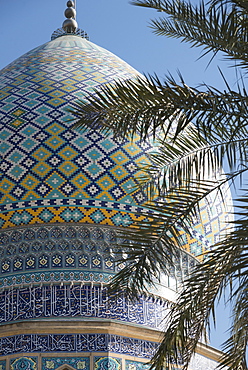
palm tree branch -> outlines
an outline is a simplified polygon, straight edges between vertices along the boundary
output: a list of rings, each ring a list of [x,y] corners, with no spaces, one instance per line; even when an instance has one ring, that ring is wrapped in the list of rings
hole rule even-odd
[[[175,142],[167,142],[161,141],[160,146],[155,153],[149,153],[150,163],[141,167],[142,173],[138,178],[138,187],[146,191],[147,195],[151,200],[153,196],[161,195],[169,191],[171,186],[188,183],[190,186],[190,181],[193,177],[197,180],[201,180],[216,177],[221,178],[222,167],[228,163],[230,173],[236,176],[247,170],[247,139],[233,140],[230,142],[223,142],[206,145],[200,142],[193,128],[187,131],[182,135],[178,136]],[[239,169],[236,173],[237,161],[237,157],[239,157]],[[233,178],[233,176],[228,175],[228,178]]]
[[[106,85],[87,98],[87,102],[78,102],[72,112],[79,118],[73,127],[83,129],[89,128],[99,129],[107,133],[111,132],[122,137],[130,135],[132,137],[136,134],[140,135],[141,140],[146,140],[151,134],[154,138],[159,133],[165,138],[173,133],[175,137],[193,122],[197,127],[202,138],[206,140],[210,138],[221,141],[228,136],[231,139],[241,135],[247,135],[248,97],[245,91],[241,92],[227,91],[221,92],[209,87],[206,92],[187,86],[182,79],[180,85],[170,76],[162,83],[156,76],[148,78],[139,78],[135,80],[119,81],[112,85]]]
[[[157,35],[164,35],[168,37],[180,38],[184,41],[191,43],[192,47],[197,46],[203,46],[205,50],[216,52],[220,51],[224,52],[227,56],[236,60],[240,60],[243,65],[247,68],[248,56],[246,46],[248,37],[247,24],[247,11],[242,7],[237,6],[234,8],[222,3],[221,7],[216,6],[213,2],[206,7],[203,0],[196,6],[187,1],[153,0],[141,0],[131,2],[135,5],[152,8],[156,9],[167,14],[168,18],[163,17],[152,21],[151,25]]]
[[[238,369],[241,364],[242,369],[247,369],[246,356],[246,350],[248,339],[247,328],[248,330],[248,316],[247,283],[247,272],[242,276],[238,275],[237,279],[240,280],[240,285],[236,292],[231,296],[237,295],[236,299],[238,303],[235,305],[233,317],[233,321],[232,326],[230,332],[230,337],[224,342],[223,346],[224,354],[221,360],[221,365],[222,367],[226,366],[235,368],[235,365]],[[248,260],[247,255],[242,264],[247,266]]]
[[[185,284],[186,288],[180,295],[178,301],[172,309],[167,321],[168,327],[165,331],[163,340],[158,351],[152,360],[152,368],[159,369],[162,363],[167,365],[173,361],[178,362],[177,356],[180,354],[179,358],[183,359],[184,367],[186,369],[195,350],[198,342],[201,338],[206,324],[209,324],[209,318],[211,313],[214,309],[214,303],[217,297],[221,295],[225,286],[231,278],[229,275],[229,269],[232,265],[236,255],[240,255],[241,251],[240,246],[230,245],[225,244],[224,248],[220,246],[218,248],[204,264],[200,265]]]
[[[170,256],[175,255],[176,250],[182,246],[181,235],[182,230],[189,235],[191,232],[189,225],[193,223],[193,219],[199,212],[198,208],[199,202],[209,196],[213,192],[220,191],[227,179],[225,178],[220,181],[206,181],[200,182],[191,180],[191,186],[183,186],[172,188],[160,201],[154,202],[147,206],[147,211],[151,211],[145,221],[139,221],[137,225],[128,230],[118,231],[119,237],[125,239],[124,243],[120,245],[122,251],[126,251],[126,257],[120,256],[120,263],[124,261],[126,265],[113,279],[110,285],[110,291],[116,291],[119,286],[129,294],[135,298],[145,291],[158,280],[161,273],[167,273],[172,261]],[[137,280],[135,275],[139,275],[139,279]],[[140,215],[144,215],[143,211]]]

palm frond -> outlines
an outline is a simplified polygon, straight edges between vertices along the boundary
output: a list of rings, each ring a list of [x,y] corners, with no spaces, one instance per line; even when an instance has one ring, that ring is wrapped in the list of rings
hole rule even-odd
[[[220,366],[223,367],[227,365],[230,370],[247,369],[245,361],[245,349],[247,345],[247,288],[248,276],[247,272],[248,252],[248,222],[246,206],[245,206],[242,220],[235,221],[236,229],[230,233],[229,237],[222,240],[208,253],[205,261],[197,267],[191,276],[185,283],[185,287],[179,296],[178,300],[174,305],[167,318],[167,326],[159,349],[152,360],[152,368],[158,369],[171,363],[183,362],[183,368],[187,369],[198,342],[204,334],[206,326],[210,325],[209,320],[211,313],[214,313],[215,305],[216,300],[221,297],[226,287],[229,286],[234,309],[234,323],[230,338],[226,342],[223,348],[229,351],[222,359]],[[232,283],[238,280],[240,283],[234,292]]]
[[[198,181],[209,179],[214,179],[223,180],[224,178],[231,180],[247,171],[247,151],[246,149],[247,139],[228,142],[220,142],[208,144],[200,139],[194,127],[188,127],[182,134],[178,135],[175,141],[156,140],[160,145],[156,147],[156,151],[149,154],[150,163],[141,167],[142,175],[138,175],[138,184],[139,188],[146,192],[148,199],[152,199],[157,196],[163,196],[172,187],[176,185],[186,184],[190,185],[193,178]],[[224,176],[222,169],[224,164],[229,173]],[[239,166],[236,165],[239,161]]]
[[[213,1],[207,7],[202,0],[199,5],[192,5],[189,1],[151,0],[139,0],[131,2],[135,5],[152,8],[167,14],[167,17],[161,17],[152,21],[151,26],[156,34],[170,37],[179,38],[185,42],[189,42],[194,47],[201,46],[204,50],[211,51],[215,53],[220,51],[224,52],[226,56],[236,61],[240,61],[240,65],[247,68],[248,64],[248,57],[246,45],[248,38],[248,17],[247,10],[242,1],[232,1],[232,6],[228,6],[229,2],[221,1],[221,7]]]
[[[247,0],[212,0],[210,1],[209,2],[210,6],[218,6],[220,7],[224,5],[227,5],[233,8],[237,11],[238,8],[240,12],[243,10],[245,15],[248,10],[248,5],[246,1]]]
[[[112,132],[123,137],[128,135],[132,137],[137,133],[143,141],[150,136],[155,138],[158,134],[166,139],[167,135],[175,137],[193,122],[197,128],[202,140],[211,140],[226,141],[234,139],[247,137],[248,96],[245,90],[236,92],[229,90],[221,92],[214,88],[206,87],[202,90],[187,86],[183,79],[178,83],[169,75],[163,83],[156,76],[148,78],[137,77],[137,80],[119,81],[112,85],[103,86],[100,90],[89,96],[86,102],[78,102],[73,112],[78,119],[74,127],[80,129],[92,128],[101,130],[107,133]]]
[[[246,272],[243,276],[239,277],[239,284],[243,287],[242,292],[239,286],[238,293],[236,299],[237,303],[235,306],[232,326],[230,330],[230,337],[225,341],[223,345],[223,349],[225,354],[222,356],[221,363],[222,367],[226,366],[236,368],[247,369],[246,356],[246,350],[248,342],[248,291],[247,293],[248,285],[248,277]],[[246,261],[243,261],[247,267],[248,259],[246,255]]]
[[[168,270],[172,262],[171,257],[183,246],[182,237],[182,232],[191,235],[191,226],[194,220],[199,214],[199,202],[222,188],[227,179],[222,179],[222,181],[216,181],[210,180],[198,181],[191,180],[190,186],[187,184],[172,188],[161,199],[151,203],[146,206],[146,211],[144,210],[136,216],[143,217],[143,222],[140,218],[138,223],[131,228],[124,230],[118,232],[120,238],[125,241],[120,244],[122,252],[118,261],[126,266],[114,277],[110,285],[110,291],[116,291],[118,287],[125,291],[129,295],[136,298],[150,287],[159,281],[161,274],[168,274]]]

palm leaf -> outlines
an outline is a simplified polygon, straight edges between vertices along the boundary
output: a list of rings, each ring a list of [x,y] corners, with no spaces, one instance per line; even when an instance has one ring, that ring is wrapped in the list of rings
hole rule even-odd
[[[167,17],[161,17],[151,22],[151,26],[156,34],[160,35],[164,35],[168,37],[180,38],[183,42],[189,42],[194,47],[200,46],[207,51],[211,51],[215,53],[221,51],[225,53],[227,57],[236,61],[240,61],[240,65],[247,68],[248,58],[247,50],[246,46],[248,37],[248,32],[247,11],[243,3],[238,1],[229,2],[236,7],[228,6],[228,2],[221,0],[221,7],[213,1],[206,6],[204,1],[201,1],[199,5],[193,5],[189,2],[177,0],[178,1],[162,0],[139,0],[131,2],[135,5],[152,8],[165,13]]]
[[[221,296],[228,284],[230,288],[230,298],[233,302],[234,312],[234,323],[232,326],[231,336],[224,345],[224,349],[228,350],[228,354],[224,355],[220,367],[228,366],[230,370],[247,369],[245,358],[245,351],[247,344],[247,302],[248,276],[247,271],[248,255],[247,238],[248,228],[247,207],[245,206],[245,212],[242,212],[243,219],[239,221],[235,221],[236,229],[230,233],[229,237],[221,241],[207,254],[207,258],[204,263],[198,265],[194,272],[185,283],[185,287],[172,309],[167,318],[167,326],[160,347],[151,362],[154,369],[161,369],[161,366],[167,366],[171,363],[176,363],[180,362],[184,364],[186,370],[198,343],[205,331],[205,327],[210,325],[209,319],[212,312],[214,315],[215,303]],[[235,281],[238,283],[235,292],[232,285]]]
[[[157,196],[163,196],[169,189],[177,184],[177,186],[188,184],[190,186],[192,177],[200,181],[213,178],[221,180],[226,176],[229,180],[233,179],[247,170],[247,164],[246,139],[229,142],[213,143],[211,145],[199,140],[199,137],[194,128],[192,127],[180,134],[174,142],[161,140],[158,140],[159,146],[156,151],[149,154],[150,163],[140,168],[143,175],[138,177],[138,185],[140,189],[146,192],[148,199],[152,199]],[[229,166],[230,174],[223,175],[222,170],[223,166]],[[237,158],[239,158],[239,170],[237,167]]]
[[[136,216],[142,216],[144,221],[140,220],[132,228],[118,231],[120,239],[125,241],[120,243],[121,253],[119,257],[119,262],[126,265],[113,279],[110,285],[110,290],[116,292],[118,288],[124,290],[129,295],[136,298],[148,290],[155,284],[159,282],[161,274],[167,274],[172,262],[172,258],[182,246],[182,232],[190,235],[192,230],[190,226],[195,218],[199,216],[199,202],[222,188],[227,179],[225,178],[220,181],[195,181],[191,180],[190,186],[187,184],[172,188],[161,199],[147,205],[145,209]]]
[[[188,87],[181,78],[181,85],[170,77],[163,83],[157,78],[131,80],[104,87],[94,95],[89,96],[88,103],[78,103],[75,113],[79,119],[75,125],[76,128],[83,129],[91,128],[103,130],[106,134],[113,131],[117,135],[133,137],[136,133],[144,140],[151,136],[156,138],[160,145],[160,157],[156,154],[159,161],[165,160],[164,164],[167,172],[174,178],[180,178],[181,174],[191,176],[192,172],[188,172],[191,166],[200,174],[201,168],[211,166],[213,172],[223,165],[224,159],[228,161],[229,168],[232,172],[238,160],[242,167],[247,165],[247,148],[248,134],[247,130],[248,114],[247,104],[248,98],[245,90],[237,92],[229,91],[222,93],[217,90],[208,88],[207,92],[202,91]],[[170,161],[170,151],[174,156],[178,150],[177,161]],[[151,154],[151,159],[156,160]],[[195,129],[191,122],[195,123]]]
[[[187,86],[182,78],[179,84],[170,76],[162,83],[157,77],[143,78],[137,78],[137,80],[119,81],[112,85],[106,85],[88,97],[86,102],[78,102],[73,112],[77,118],[74,128],[84,129],[89,128],[102,130],[107,133],[112,132],[123,137],[138,133],[142,141],[151,136],[155,137],[158,132],[166,137],[168,133],[174,132],[174,137],[193,122],[206,140],[212,138],[221,140],[225,137],[234,138],[239,135],[247,135],[248,99],[246,91],[240,92],[228,91],[223,93],[209,87],[205,91]]]

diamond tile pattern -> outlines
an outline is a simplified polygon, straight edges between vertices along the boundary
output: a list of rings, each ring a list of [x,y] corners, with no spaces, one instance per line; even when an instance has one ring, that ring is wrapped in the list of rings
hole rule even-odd
[[[135,164],[137,158],[144,153],[137,140],[135,154],[125,148],[126,143],[120,143],[114,139],[95,132],[80,133],[71,130],[73,115],[68,113],[69,103],[75,101],[103,83],[112,82],[114,78],[123,79],[135,77],[136,72],[125,63],[110,53],[76,36],[65,36],[46,44],[26,54],[5,68],[0,75],[0,110],[1,124],[0,135],[1,139],[0,148],[2,159],[1,163],[2,175],[0,182],[2,193],[1,205],[12,204],[21,200],[59,199],[70,198],[79,199],[96,197],[100,200],[116,200],[115,193],[121,194],[119,201],[128,194],[123,185],[131,175],[121,164]],[[42,219],[51,218],[50,211],[42,213]],[[123,202],[137,204],[135,200],[130,198]],[[23,221],[18,214],[10,219]]]
[[[9,65],[0,72],[0,151],[1,158],[0,167],[0,224],[2,228],[38,223],[57,222],[73,222],[96,223],[118,226],[128,226],[136,219],[135,212],[144,200],[143,195],[136,192],[134,196],[130,194],[135,181],[134,173],[139,166],[147,162],[146,153],[152,148],[148,145],[141,145],[137,137],[132,143],[105,136],[97,132],[78,132],[72,129],[74,117],[68,110],[77,101],[101,85],[119,79],[134,78],[138,73],[124,62],[109,52],[78,36],[66,35],[45,44],[27,53]],[[211,242],[218,236],[221,220],[225,217],[220,202],[220,212],[212,217],[209,213],[209,207],[204,205],[205,229],[201,228],[200,224],[196,224],[196,234],[201,236],[206,235]]]

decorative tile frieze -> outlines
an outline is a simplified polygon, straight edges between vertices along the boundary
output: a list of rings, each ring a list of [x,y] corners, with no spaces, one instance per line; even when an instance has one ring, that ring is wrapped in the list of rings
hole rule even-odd
[[[115,259],[122,250],[120,243],[122,242],[118,236],[116,231],[113,227],[92,225],[81,225],[78,223],[71,226],[69,224],[43,225],[37,225],[6,230],[0,232],[0,287],[33,282],[45,282],[54,280],[58,281],[58,274],[63,274],[59,281],[85,281],[95,281],[108,282],[110,276],[119,271],[124,266],[115,262]],[[174,259],[174,266],[171,267],[170,275],[179,280],[188,275],[190,271],[194,268],[196,264],[195,259],[186,253],[182,252]],[[94,275],[88,275],[89,271]],[[81,277],[80,273],[86,276]],[[101,272],[101,276],[96,274]],[[69,276],[72,272],[73,277]],[[93,278],[88,276],[96,276]]]
[[[115,295],[109,295],[105,287],[93,285],[74,285],[55,285],[31,286],[27,288],[10,289],[0,292],[0,323],[5,324],[11,322],[42,319],[58,319],[67,318],[67,320],[74,319],[104,319],[130,323],[158,329],[161,328],[161,324],[168,310],[168,302],[152,296],[142,297],[134,302],[127,299],[123,294]]]
[[[0,356],[4,356],[17,353],[27,353],[68,352],[112,352],[118,354],[123,354],[145,358],[151,358],[155,352],[159,343],[109,334],[23,334],[14,336],[0,338]]]

